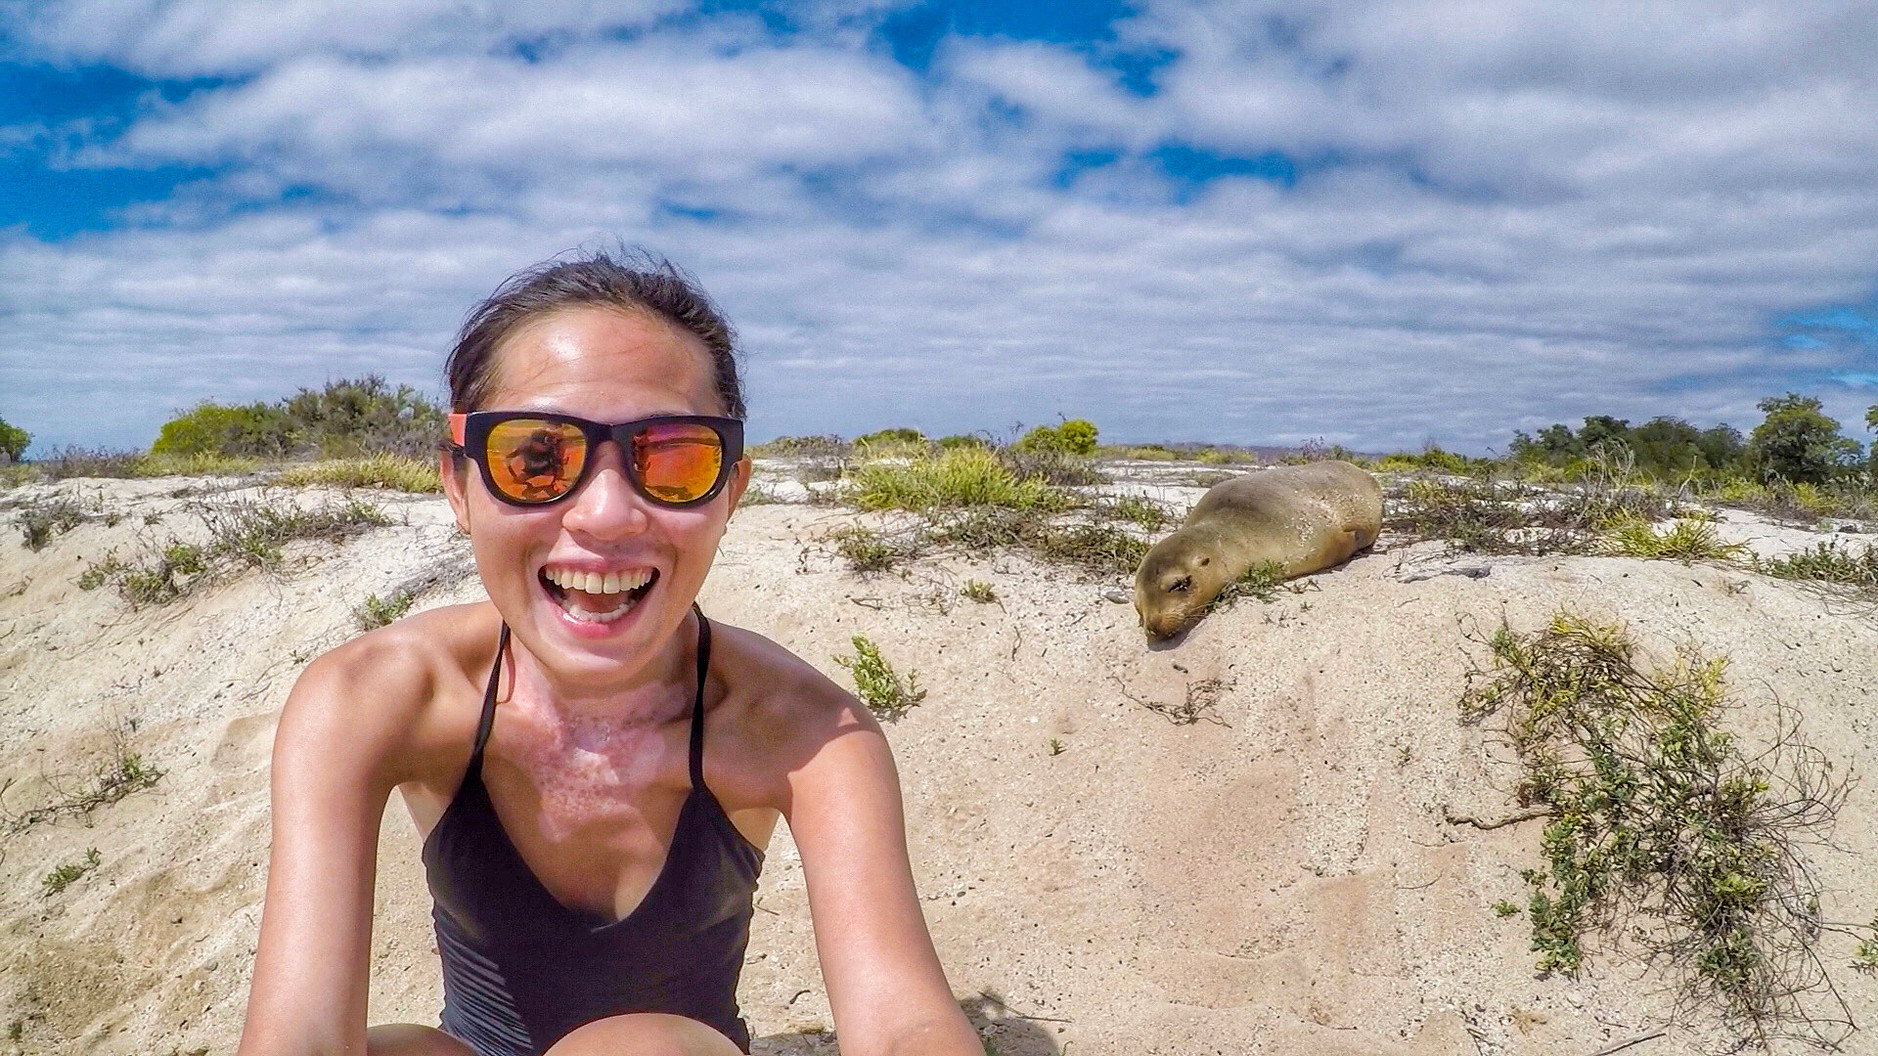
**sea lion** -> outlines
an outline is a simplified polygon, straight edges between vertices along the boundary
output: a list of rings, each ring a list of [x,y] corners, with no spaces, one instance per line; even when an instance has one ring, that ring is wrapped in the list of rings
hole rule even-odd
[[[1135,605],[1146,633],[1155,638],[1168,638],[1196,620],[1225,587],[1262,563],[1276,562],[1287,579],[1335,566],[1374,543],[1382,526],[1382,491],[1376,477],[1345,461],[1324,461],[1298,466],[1280,466],[1236,477],[1212,487],[1191,510],[1180,528],[1150,549],[1136,572]]]

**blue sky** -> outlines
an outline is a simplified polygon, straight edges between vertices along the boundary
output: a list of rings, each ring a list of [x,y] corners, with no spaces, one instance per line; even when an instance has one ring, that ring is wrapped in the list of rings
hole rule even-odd
[[[141,448],[171,414],[196,402],[268,399],[368,370],[438,393],[440,361],[465,310],[511,271],[560,252],[623,241],[665,253],[700,276],[743,333],[754,437],[912,425],[940,434],[1090,416],[1109,439],[1292,442],[1317,437],[1369,450],[1440,443],[1476,451],[1503,447],[1511,432],[1598,413],[1754,425],[1758,399],[1790,389],[1816,395],[1854,431],[1878,392],[1878,9],[1869,3],[1462,2],[1458,0],[1083,3],[734,3],[446,0],[65,0],[19,0],[0,13],[0,416],[36,434],[35,454],[66,444]]]

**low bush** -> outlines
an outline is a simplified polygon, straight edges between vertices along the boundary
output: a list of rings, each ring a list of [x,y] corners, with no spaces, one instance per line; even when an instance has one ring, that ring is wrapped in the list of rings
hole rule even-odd
[[[993,451],[968,447],[946,450],[934,458],[909,461],[865,463],[852,469],[843,498],[863,509],[924,511],[985,506],[1032,510],[1062,510],[1073,504],[1072,499],[1038,480],[1020,479]]]
[[[997,449],[997,457],[1019,481],[1032,481],[1054,487],[1090,486],[1106,482],[1106,478],[1090,457],[1045,447],[1029,449],[1014,446]]]
[[[931,545],[956,548],[977,555],[1002,550],[1019,550],[1047,563],[1072,566],[1095,575],[1131,574],[1148,551],[1148,543],[1108,523],[1059,523],[1029,511],[998,508],[981,508],[962,511],[935,519],[924,535]]]
[[[1670,496],[1627,474],[1617,473],[1554,490],[1489,476],[1471,477],[1440,476],[1410,479],[1387,505],[1386,527],[1410,536],[1446,540],[1453,549],[1485,553],[1522,554],[1591,553],[1604,546],[1603,537],[1614,526],[1640,520],[1648,524],[1682,512]]]
[[[379,488],[410,493],[434,493],[442,491],[436,461],[378,452],[361,458],[326,460],[287,468],[278,476],[279,483],[290,486],[332,486],[348,488]]]
[[[889,540],[879,532],[858,525],[842,527],[829,537],[835,545],[836,553],[846,561],[850,569],[858,573],[867,574],[892,570],[910,556],[906,546]]]
[[[1695,561],[1733,561],[1746,551],[1745,544],[1721,542],[1714,523],[1694,518],[1678,518],[1667,528],[1659,531],[1651,521],[1632,513],[1613,518],[1604,529],[1603,548],[1606,553],[1649,559],[1669,559],[1689,563]]]
[[[1828,583],[1853,587],[1860,593],[1878,595],[1878,548],[1866,547],[1855,552],[1835,541],[1817,543],[1813,548],[1776,558],[1756,560],[1756,570],[1777,578]]]
[[[1577,972],[1586,959],[1585,937],[1594,932],[1620,936],[1676,971],[1688,1007],[1716,1009],[1758,1043],[1796,1027],[1803,1033],[1820,1029],[1800,1004],[1800,995],[1829,987],[1814,942],[1828,925],[1818,919],[1819,889],[1796,845],[1822,838],[1843,800],[1845,785],[1820,754],[1797,739],[1795,715],[1783,709],[1771,744],[1750,747],[1722,728],[1721,721],[1737,705],[1726,697],[1726,661],[1687,650],[1667,665],[1646,665],[1626,630],[1561,611],[1544,629],[1527,635],[1503,626],[1484,642],[1488,666],[1472,671],[1461,705],[1466,722],[1498,716],[1521,765],[1517,801],[1549,818],[1539,847],[1549,868],[1528,871],[1528,912],[1539,971]]]
[[[283,560],[285,545],[296,540],[317,540],[336,543],[391,522],[380,508],[353,498],[345,502],[308,509],[253,500],[242,500],[207,506],[198,512],[209,537],[203,544],[170,541],[156,557],[144,562],[125,562],[114,553],[80,573],[79,584],[85,590],[115,582],[121,596],[134,607],[172,602],[210,583],[217,582],[252,568],[277,569]]]
[[[841,437],[831,434],[801,436],[783,436],[749,447],[752,457],[812,457],[838,459],[847,458],[852,453],[852,445]]]
[[[55,498],[23,506],[18,522],[23,538],[23,545],[29,550],[36,552],[49,545],[52,539],[71,530],[89,519],[89,514],[76,502],[67,498]]]
[[[1021,451],[1032,452],[1052,452],[1086,458],[1094,454],[1097,446],[1098,428],[1087,419],[1069,419],[1055,426],[1038,426],[1027,432],[1012,446]]]

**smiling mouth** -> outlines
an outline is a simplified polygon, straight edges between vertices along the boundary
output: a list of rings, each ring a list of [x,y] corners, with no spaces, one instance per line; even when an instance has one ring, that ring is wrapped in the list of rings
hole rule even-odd
[[[602,574],[544,567],[538,577],[544,589],[571,619],[585,623],[609,623],[624,617],[648,593],[660,576],[656,569],[644,568]]]

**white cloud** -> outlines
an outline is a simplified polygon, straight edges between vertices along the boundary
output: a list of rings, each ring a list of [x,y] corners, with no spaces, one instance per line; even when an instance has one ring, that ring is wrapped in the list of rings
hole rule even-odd
[[[63,61],[108,62],[141,73],[162,77],[228,76],[252,73],[313,51],[376,57],[469,52],[544,36],[583,36],[597,31],[639,28],[686,6],[681,0],[537,0],[516,4],[485,0],[274,0],[263,3],[241,0],[25,0],[0,22],[16,41],[15,47]]]
[[[1870,395],[1826,379],[1874,367],[1857,343],[1783,349],[1776,320],[1817,306],[1867,302],[1878,279],[1878,99],[1869,62],[1878,34],[1868,6],[1821,4],[1521,4],[1430,3],[1158,4],[1120,27],[1120,46],[1175,49],[1147,97],[1123,90],[1103,48],[951,39],[924,80],[861,37],[885,6],[851,20],[809,5],[797,13],[826,36],[768,41],[745,18],[655,29],[618,41],[591,34],[606,13],[558,13],[566,40],[537,63],[488,49],[517,25],[455,21],[422,4],[388,9],[383,34],[289,17],[185,47],[188,4],[148,5],[64,46],[155,69],[250,69],[253,76],[144,113],[127,130],[31,132],[83,139],[89,163],[205,163],[216,174],[130,215],[127,228],[51,243],[0,235],[0,388],[34,401],[4,413],[45,437],[82,437],[57,412],[81,405],[108,419],[114,443],[146,443],[168,411],[206,397],[255,400],[371,368],[429,387],[462,312],[508,271],[553,253],[617,236],[665,251],[697,271],[742,329],[751,352],[753,432],[859,431],[899,423],[948,432],[1088,413],[1118,438],[1285,440],[1318,435],[1359,446],[1504,444],[1511,431],[1598,412],[1754,424],[1756,398],[1792,387],[1820,392],[1840,419],[1856,424]],[[1199,186],[1173,181],[1148,152],[1165,142],[1244,157],[1285,150],[1304,164],[1295,187],[1238,177]],[[1121,151],[1117,164],[1074,173],[1067,152]],[[133,45],[135,18],[165,30]],[[287,187],[312,188],[312,201],[279,202]],[[74,5],[45,25],[77,25]]]

